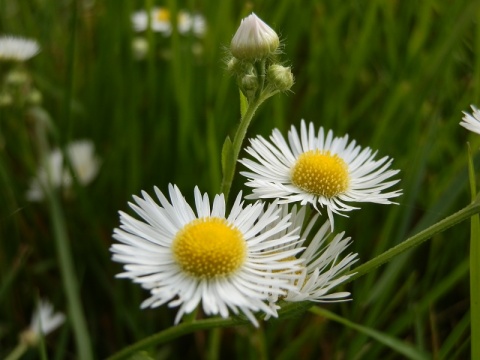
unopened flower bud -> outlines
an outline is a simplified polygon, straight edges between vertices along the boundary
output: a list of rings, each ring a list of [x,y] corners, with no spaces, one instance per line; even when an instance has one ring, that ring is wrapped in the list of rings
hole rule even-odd
[[[13,99],[11,95],[11,94],[8,93],[4,91],[0,92],[0,107],[4,106],[8,106],[12,104],[13,103]]]
[[[243,92],[247,98],[250,98],[254,96],[257,90],[259,85],[257,76],[253,75],[246,75],[241,79],[241,83],[240,86]]]
[[[238,59],[237,59],[233,57],[227,62],[227,69],[230,73],[235,74],[237,74],[241,68],[241,65]]]
[[[133,39],[132,44],[133,57],[137,60],[141,60],[145,59],[148,53],[149,47],[148,41],[143,37],[139,36]]]
[[[22,70],[16,69],[11,71],[7,74],[5,78],[5,82],[7,85],[18,86],[22,86],[29,82],[30,79],[28,74],[24,71]]]
[[[294,82],[294,78],[290,67],[285,67],[281,65],[275,64],[269,67],[267,71],[267,78],[269,85],[276,89],[276,90],[283,91],[289,90],[292,86]]]
[[[40,105],[42,102],[43,97],[41,92],[38,89],[34,88],[27,94],[26,101],[31,105]]]
[[[239,59],[252,61],[265,58],[275,53],[275,52],[279,46],[279,38],[275,31],[253,13],[242,20],[240,25],[231,42],[230,50],[233,56]]]

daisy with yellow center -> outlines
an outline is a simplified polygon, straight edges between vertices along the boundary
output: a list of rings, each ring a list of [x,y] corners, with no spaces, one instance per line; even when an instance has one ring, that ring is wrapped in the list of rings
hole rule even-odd
[[[390,199],[401,195],[401,190],[382,192],[400,180],[387,180],[398,173],[398,170],[388,170],[393,160],[387,156],[374,161],[376,153],[367,147],[363,149],[353,140],[349,142],[348,135],[341,137],[334,137],[331,130],[325,135],[322,126],[316,134],[313,123],[308,125],[302,120],[299,134],[293,125],[288,134],[288,143],[278,129],[274,130],[269,141],[261,136],[250,140],[251,146],[245,150],[255,159],[238,160],[250,170],[240,173],[248,178],[246,185],[253,188],[253,193],[245,198],[257,199],[278,198],[280,203],[299,202],[303,205],[311,204],[319,211],[319,207],[326,208],[330,222],[333,229],[333,213],[340,214],[357,208],[347,204],[353,202],[370,202],[384,204],[391,204]]]
[[[156,307],[167,303],[171,307],[180,307],[174,323],[178,323],[185,313],[191,313],[201,302],[204,314],[228,317],[230,312],[245,314],[254,325],[259,326],[253,313],[261,311],[270,316],[277,315],[267,303],[269,296],[284,296],[288,290],[294,288],[292,279],[298,279],[301,260],[293,256],[303,249],[290,246],[300,238],[293,230],[285,231],[290,225],[290,214],[283,214],[275,203],[264,209],[262,202],[244,206],[240,192],[228,216],[226,216],[224,194],[215,196],[212,208],[207,194],[202,195],[196,187],[194,192],[196,212],[190,207],[177,187],[169,185],[169,201],[157,187],[155,190],[160,206],[144,191],[143,198],[134,197],[136,204],[129,204],[143,220],[139,220],[120,211],[120,228],[115,229],[112,237],[121,243],[112,245],[113,260],[124,264],[125,271],[117,276],[130,278],[144,288],[150,290],[151,296],[142,303],[142,307]],[[283,248],[288,244],[288,250]]]
[[[342,274],[347,270],[358,260],[356,253],[350,253],[342,258],[341,255],[351,243],[351,238],[344,238],[344,232],[334,235],[328,219],[315,234],[312,230],[319,217],[318,213],[314,215],[308,223],[305,220],[307,207],[301,207],[298,212],[295,204],[290,211],[287,204],[279,205],[283,215],[290,214],[291,225],[285,229],[285,233],[292,233],[300,235],[300,240],[291,244],[283,250],[302,249],[295,257],[302,261],[299,279],[292,280],[295,289],[289,289],[286,296],[281,297],[282,301],[291,302],[309,301],[316,302],[336,302],[349,300],[350,293],[344,291],[332,293],[332,289],[350,278],[353,274],[346,275]],[[270,306],[275,310],[281,308],[276,304],[280,298],[273,294],[270,299]],[[308,241],[308,247],[303,247]],[[269,226],[276,226],[274,222]]]
[[[480,135],[480,112],[478,108],[471,104],[472,114],[466,113],[468,112],[463,112],[464,116],[459,124],[468,130]]]

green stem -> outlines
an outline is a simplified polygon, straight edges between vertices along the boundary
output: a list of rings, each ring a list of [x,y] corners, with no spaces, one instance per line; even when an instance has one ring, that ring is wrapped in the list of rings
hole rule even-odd
[[[215,328],[210,331],[209,336],[208,342],[207,359],[210,360],[216,360],[220,359],[219,353],[220,351],[221,338],[222,332],[220,328]]]
[[[348,273],[353,274],[345,283],[348,283],[366,274],[395,257],[408,250],[419,245],[437,234],[442,232],[458,223],[463,221],[480,212],[480,198],[478,197],[473,202],[464,208],[444,219],[404,241],[398,245],[388,250],[371,260],[357,267]]]
[[[233,158],[232,160],[233,164],[228,172],[224,172],[223,177],[221,189],[221,193],[223,193],[225,197],[225,201],[227,201],[233,180],[234,175],[236,167],[236,163],[249,125],[256,111],[260,105],[263,101],[261,97],[259,97],[248,104],[248,107],[244,115],[241,120],[240,124],[235,135],[233,143]]]
[[[175,339],[181,336],[198,331],[210,329],[216,329],[228,327],[246,325],[251,323],[246,317],[226,318],[227,319],[216,317],[218,318],[201,319],[186,323],[185,322],[143,339],[123,349],[106,359],[109,360],[115,360],[124,359],[133,353],[146,348],[162,344]],[[284,317],[294,316],[299,313],[302,313],[312,306],[313,302],[285,302],[279,312],[279,318]]]
[[[126,358],[131,354],[137,351],[156,345],[162,344],[175,339],[179,337],[196,331],[210,329],[229,327],[239,325],[244,325],[249,323],[248,319],[230,318],[225,319],[221,318],[211,318],[209,319],[198,320],[190,323],[183,323],[165,330],[141,340],[125,348],[111,356],[106,360],[117,360]]]
[[[6,360],[16,360],[21,358],[28,348],[28,346],[22,341],[20,341],[16,347],[12,351],[5,359]]]
[[[479,339],[480,335],[480,235],[480,222],[478,214],[471,218],[471,228],[470,251],[470,286],[471,316],[470,314],[471,322],[471,351],[472,359],[480,359],[480,343]]]
[[[470,305],[471,311],[470,315],[471,323],[471,359],[480,359],[480,344],[479,340],[480,332],[480,219],[478,214],[471,217],[470,250]],[[473,202],[477,195],[475,173],[470,145],[468,147],[468,162],[470,185],[470,190]]]
[[[65,290],[68,303],[68,312],[73,329],[79,358],[83,360],[93,359],[90,341],[80,299],[80,294],[78,288],[78,283],[75,275],[70,245],[65,223],[65,219],[58,199],[53,191],[48,191],[48,196],[53,227],[54,231],[54,235],[58,258],[62,276],[63,286]]]
[[[317,306],[313,306],[309,311],[312,313],[326,318],[339,323],[371,337],[377,341],[387,346],[408,358],[408,359],[423,360],[428,359],[431,357],[420,350],[413,347],[404,341],[391,336],[387,334],[365,326],[360,325]]]
[[[242,145],[246,136],[247,130],[254,115],[256,111],[262,103],[270,97],[279,92],[270,90],[267,85],[267,89],[263,90],[258,97],[250,102],[246,111],[242,118],[239,126],[235,135],[233,143],[233,157],[232,161],[233,163],[230,171],[224,172],[223,177],[221,189],[221,193],[223,193],[225,197],[225,201],[227,202],[233,179],[235,173],[236,165]]]

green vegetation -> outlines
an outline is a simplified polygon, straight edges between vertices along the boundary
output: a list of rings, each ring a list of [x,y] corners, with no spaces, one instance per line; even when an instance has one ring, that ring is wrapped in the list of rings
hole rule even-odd
[[[136,36],[129,17],[136,10],[160,4],[151,0],[133,2],[113,0],[0,0],[0,33],[36,38],[43,50],[24,65],[42,96],[43,119],[48,122],[46,139],[50,149],[80,139],[92,140],[102,164],[97,177],[85,187],[75,180],[70,194],[52,193],[44,202],[29,202],[25,195],[47,145],[41,143],[32,117],[39,116],[24,105],[0,106],[0,359],[15,349],[19,333],[28,326],[37,298],[47,298],[69,317],[66,324],[43,340],[49,359],[89,358],[89,346],[95,359],[105,358],[134,343],[173,326],[174,311],[166,307],[142,310],[138,307],[148,293],[128,280],[114,278],[122,266],[111,261],[112,230],[119,225],[118,210],[127,211],[132,195],[158,187],[165,192],[169,183],[176,183],[188,200],[192,200],[194,185],[214,196],[221,188],[221,154],[225,136],[232,137],[241,117],[237,83],[226,71],[225,52],[241,19],[253,11],[282,36],[284,56],[296,77],[291,93],[277,94],[262,105],[248,130],[247,138],[259,134],[267,137],[275,126],[285,134],[291,124],[299,125],[301,118],[334,131],[339,136],[347,133],[361,145],[378,150],[378,157],[393,156],[393,168],[401,170],[399,206],[365,204],[346,218],[335,218],[335,230],[354,238],[350,251],[359,253],[359,266],[471,203],[475,169],[469,178],[468,141],[472,152],[472,166],[480,173],[479,151],[480,137],[459,126],[463,111],[470,111],[470,104],[480,106],[480,6],[479,0],[369,1],[198,1],[166,1],[172,13],[182,10],[203,14],[208,28],[205,36],[143,32],[151,50],[144,59],[136,59],[131,47]],[[211,318],[204,329],[146,349],[154,359],[206,358],[211,359],[468,359],[471,353],[470,316],[480,309],[470,309],[470,246],[479,241],[478,216],[471,221],[465,220],[342,287],[352,293],[353,301],[321,305],[308,311],[303,307],[290,318],[270,319],[259,330],[235,318],[220,329],[208,330],[217,321]],[[243,176],[234,177],[231,195],[245,188]],[[29,350],[26,358],[41,358],[41,351]],[[10,66],[0,63],[0,83]],[[134,358],[147,359],[146,352]]]

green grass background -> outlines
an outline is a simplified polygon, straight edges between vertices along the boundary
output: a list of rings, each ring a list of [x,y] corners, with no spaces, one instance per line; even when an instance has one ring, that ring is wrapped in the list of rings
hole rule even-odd
[[[384,0],[308,1],[146,1],[0,0],[0,34],[15,34],[37,39],[43,51],[27,64],[57,131],[50,144],[63,145],[74,139],[91,138],[103,163],[98,178],[85,188],[77,188],[75,198],[61,200],[88,329],[95,358],[103,358],[133,342],[171,326],[175,311],[164,307],[152,310],[138,309],[147,293],[127,280],[113,279],[122,267],[110,260],[111,232],[118,224],[118,210],[127,211],[131,195],[176,183],[190,200],[195,185],[212,195],[219,191],[221,178],[220,155],[224,136],[233,134],[239,119],[238,88],[225,69],[226,50],[241,18],[253,11],[282,35],[286,64],[291,65],[296,79],[291,93],[277,95],[262,106],[248,133],[267,136],[275,126],[285,133],[291,124],[298,125],[302,118],[342,135],[346,133],[359,142],[395,159],[404,193],[397,206],[365,205],[348,218],[336,220],[336,229],[355,239],[350,250],[358,252],[362,263],[469,203],[466,141],[476,154],[480,138],[457,125],[471,104],[480,105],[480,1],[461,0],[388,1]],[[469,224],[464,222],[345,287],[352,292],[353,301],[323,307],[351,321],[395,338],[434,359],[468,359],[470,355],[469,276]],[[27,326],[37,297],[48,297],[60,311],[67,307],[47,204],[26,202],[25,193],[38,161],[30,122],[23,109],[0,109],[0,348],[2,358],[16,345],[18,333]],[[150,351],[155,359],[213,358],[260,359],[402,359],[406,356],[354,328],[308,312],[289,319],[265,322],[261,331],[248,326],[221,330],[218,351],[211,351],[208,331],[186,336]],[[191,55],[191,46],[199,41],[192,36],[146,34],[156,51],[140,62],[132,57],[131,44],[134,37],[129,15],[149,4],[200,12],[206,19],[209,31],[200,42],[204,50],[200,57]],[[70,322],[44,340],[50,359],[74,359],[77,355]],[[236,176],[233,194],[243,188],[244,179]],[[30,351],[25,358],[38,358],[36,351]],[[157,56],[160,48],[169,58]]]

